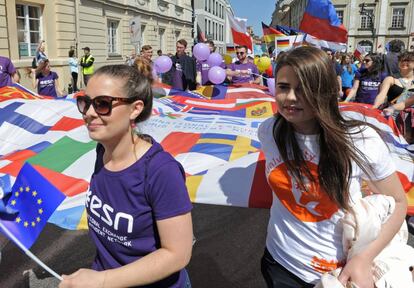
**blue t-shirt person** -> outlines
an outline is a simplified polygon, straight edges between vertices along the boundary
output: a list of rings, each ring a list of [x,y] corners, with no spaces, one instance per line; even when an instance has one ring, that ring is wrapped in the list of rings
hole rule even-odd
[[[353,85],[353,81],[356,73],[358,69],[355,64],[350,64],[346,65],[342,65],[342,71],[341,75],[342,85],[343,88],[351,88]]]

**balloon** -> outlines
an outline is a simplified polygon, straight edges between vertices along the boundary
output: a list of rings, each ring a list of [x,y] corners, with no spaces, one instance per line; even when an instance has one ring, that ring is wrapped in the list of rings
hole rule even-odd
[[[224,81],[226,77],[226,73],[224,69],[218,66],[213,66],[215,67],[210,68],[208,72],[208,79],[214,84],[220,84]]]
[[[270,58],[266,56],[261,56],[263,57],[260,57],[256,65],[258,69],[261,73],[268,69],[271,64],[271,60]]]
[[[254,63],[257,67],[260,57],[255,57],[254,59]]]
[[[200,61],[207,60],[209,57],[210,53],[210,49],[206,44],[202,43],[199,43],[195,45],[193,49],[193,53],[196,59]]]
[[[210,67],[220,66],[222,64],[223,60],[222,56],[218,53],[211,53],[208,58],[207,61]]]
[[[232,63],[232,58],[229,54],[225,54],[224,57],[224,61],[226,65],[227,63],[227,65]]]
[[[267,80],[267,84],[269,91],[272,96],[275,96],[275,78],[268,78]]]
[[[154,62],[154,70],[159,73],[164,73],[170,70],[172,66],[172,60],[167,56],[159,56]]]

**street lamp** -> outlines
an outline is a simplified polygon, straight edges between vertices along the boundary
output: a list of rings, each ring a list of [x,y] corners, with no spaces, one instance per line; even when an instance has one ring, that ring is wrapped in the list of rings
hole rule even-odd
[[[370,22],[370,27],[369,27],[372,33],[373,43],[373,47],[374,49],[375,35],[376,31],[374,25],[374,14],[373,10],[366,10],[365,7],[365,3],[363,3],[359,12],[360,15],[364,15],[369,18]]]

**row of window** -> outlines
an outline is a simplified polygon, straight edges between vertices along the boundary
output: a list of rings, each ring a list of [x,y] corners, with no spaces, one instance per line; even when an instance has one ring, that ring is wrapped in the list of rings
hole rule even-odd
[[[207,11],[218,17],[222,19],[224,19],[224,6],[216,0],[205,0],[205,11]]]
[[[404,28],[404,26],[405,8],[392,8],[391,28]],[[373,17],[372,17],[367,16],[370,15],[374,15],[374,10],[372,9],[365,9],[366,14],[369,14],[367,15],[361,15],[360,18],[360,28],[365,29],[369,29],[373,27],[373,21],[372,23]],[[342,24],[343,22],[344,10],[337,10],[337,14],[339,19]]]
[[[208,19],[205,19],[205,30],[206,36],[210,39],[208,40],[224,41],[224,25],[213,21]]]
[[[25,5],[21,4],[16,5],[17,24],[19,55],[21,57],[31,57],[35,56],[37,47],[39,43],[43,38],[41,8],[38,6]],[[108,55],[120,55],[121,53],[120,41],[119,20],[111,19],[107,19],[107,49]],[[165,51],[165,28],[158,28],[158,48]],[[221,41],[223,40],[223,25],[217,26],[216,22],[209,31],[213,31],[213,35],[216,35],[218,30]],[[144,34],[147,25],[141,25],[141,43],[146,45]],[[177,30],[173,31],[175,42],[180,38],[181,31]],[[219,40],[215,36],[214,40]]]

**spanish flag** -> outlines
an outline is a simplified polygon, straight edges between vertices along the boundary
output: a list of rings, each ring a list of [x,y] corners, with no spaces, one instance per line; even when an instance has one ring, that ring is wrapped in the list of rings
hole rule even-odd
[[[270,27],[266,25],[262,22],[263,36],[264,41],[268,43],[269,42],[274,42],[276,37],[285,37],[286,35],[274,28]]]

